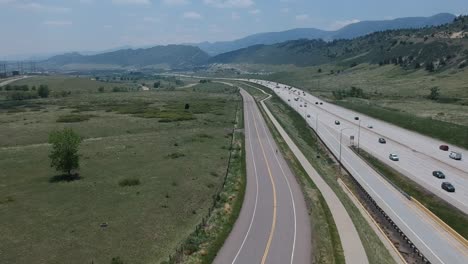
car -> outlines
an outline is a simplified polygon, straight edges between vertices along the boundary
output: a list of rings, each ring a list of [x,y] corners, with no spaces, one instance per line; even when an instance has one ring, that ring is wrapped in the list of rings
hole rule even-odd
[[[386,144],[386,140],[383,138],[379,138],[378,142],[382,144]]]
[[[340,121],[336,120],[335,123],[335,125],[340,125]]]
[[[302,107],[302,104],[299,106]]]
[[[304,107],[307,107],[307,104],[304,104]]]
[[[308,118],[310,118],[310,115],[307,115]]]
[[[434,171],[432,172],[433,176],[435,176],[437,178],[441,179],[445,179],[445,174],[443,172],[439,171]]]
[[[439,148],[440,150],[447,151],[449,150],[449,146],[447,145],[440,145]]]
[[[320,103],[316,102],[314,103],[317,105]]]
[[[444,182],[441,184],[441,188],[447,191],[448,192],[455,192],[455,189],[453,185],[449,182]]]
[[[320,102],[320,105],[323,105],[323,102]]]
[[[288,99],[289,102],[292,100]]]
[[[462,158],[462,154],[457,152],[452,151],[449,156],[451,158],[455,160],[461,160]]]
[[[399,158],[397,154],[390,154],[389,157],[390,160],[395,161],[399,161]]]
[[[367,128],[372,129],[373,129],[373,126],[372,125],[368,125]]]

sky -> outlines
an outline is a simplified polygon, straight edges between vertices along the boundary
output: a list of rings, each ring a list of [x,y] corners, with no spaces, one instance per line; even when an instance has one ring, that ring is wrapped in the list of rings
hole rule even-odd
[[[381,20],[412,16],[429,16],[443,12],[455,14],[468,14],[468,0],[301,0],[60,0],[0,0],[0,59],[15,55],[26,55],[56,53],[75,51],[98,51],[125,46],[139,47],[143,46],[231,40],[255,33],[277,31],[300,27],[312,27],[328,30],[334,30],[351,23],[366,20]]]

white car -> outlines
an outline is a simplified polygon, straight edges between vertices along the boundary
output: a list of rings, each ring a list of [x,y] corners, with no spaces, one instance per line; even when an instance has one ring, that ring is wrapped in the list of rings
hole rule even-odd
[[[390,160],[395,161],[399,161],[399,158],[397,154],[390,154],[389,156]]]

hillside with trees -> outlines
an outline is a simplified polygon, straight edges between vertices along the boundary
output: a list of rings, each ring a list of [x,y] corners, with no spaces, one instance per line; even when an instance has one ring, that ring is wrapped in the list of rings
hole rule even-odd
[[[388,30],[371,34],[351,40],[336,40],[329,42],[321,40],[297,40],[271,45],[258,45],[239,50],[221,54],[210,59],[210,63],[239,63],[262,64],[290,64],[298,66],[311,66],[329,63],[334,63],[338,65],[353,67],[361,63],[366,63],[383,65],[390,64],[400,65],[404,69],[424,68],[431,72],[450,67],[457,67],[462,68],[466,66],[468,58],[468,16],[459,16],[451,23],[435,27],[428,27],[421,29]]]

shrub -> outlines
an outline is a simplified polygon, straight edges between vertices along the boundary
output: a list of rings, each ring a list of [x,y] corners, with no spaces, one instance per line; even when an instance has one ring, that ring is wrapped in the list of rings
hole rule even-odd
[[[127,179],[120,180],[118,184],[120,184],[118,185],[122,187],[133,186],[140,185],[140,180],[135,178],[125,178]]]
[[[173,153],[170,154],[166,156],[169,158],[174,159],[176,159],[182,157],[186,156],[185,155],[185,154],[177,152]]]
[[[38,91],[38,96],[40,96],[42,98],[46,98],[48,97],[50,92],[48,86],[46,85],[40,85]]]
[[[67,123],[72,123],[86,121],[90,119],[94,115],[86,115],[74,114],[71,114],[67,115],[59,116],[59,117],[56,122]]]

